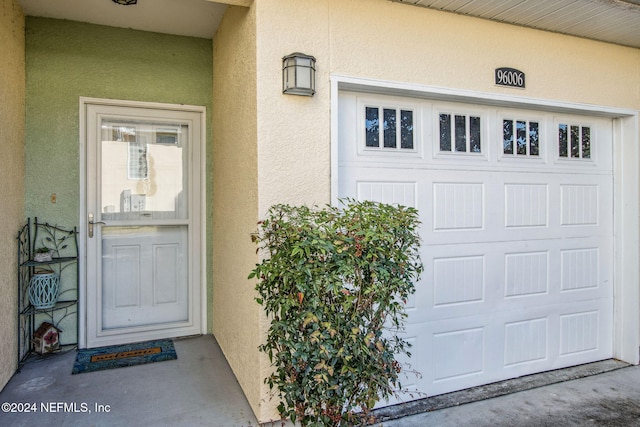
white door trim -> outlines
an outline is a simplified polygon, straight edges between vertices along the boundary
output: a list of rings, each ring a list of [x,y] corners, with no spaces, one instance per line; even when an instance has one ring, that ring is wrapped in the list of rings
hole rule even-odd
[[[334,74],[330,76],[331,84],[331,200],[335,205],[338,201],[338,146],[339,142],[338,121],[340,116],[339,105],[339,91],[344,90],[384,94],[527,109],[541,109],[570,114],[595,115],[614,119],[613,143],[614,147],[614,325],[614,358],[633,364],[640,364],[640,273],[637,267],[640,256],[640,225],[637,220],[640,215],[639,191],[640,139],[640,118],[638,110],[630,109],[499,94],[355,77]]]
[[[200,236],[206,236],[206,174],[206,107],[201,106],[108,99],[85,97],[79,97],[79,184],[80,188],[79,201],[79,232],[80,237],[78,242],[79,258],[80,262],[79,267],[78,300],[79,300],[78,319],[79,348],[87,348],[87,251],[85,238],[87,231],[87,185],[87,148],[86,109],[87,105],[97,105],[131,107],[173,110],[200,113],[200,149],[199,156],[201,173],[200,180]],[[206,239],[202,238],[200,256],[200,281],[199,285],[200,305],[200,331],[207,332],[207,256]]]

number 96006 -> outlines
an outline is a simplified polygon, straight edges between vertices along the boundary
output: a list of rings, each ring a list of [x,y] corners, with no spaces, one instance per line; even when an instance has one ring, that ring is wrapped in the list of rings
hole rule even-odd
[[[495,84],[498,85],[525,88],[525,76],[523,72],[515,69],[507,68],[500,68],[496,69],[495,78]]]

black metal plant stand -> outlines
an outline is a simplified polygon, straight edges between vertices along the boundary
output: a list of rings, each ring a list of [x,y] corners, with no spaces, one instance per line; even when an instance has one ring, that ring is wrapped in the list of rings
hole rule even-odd
[[[77,228],[68,229],[40,222],[35,217],[33,222],[29,218],[18,234],[18,265],[17,269],[18,289],[18,372],[34,348],[32,343],[33,335],[36,330],[36,324],[45,321],[56,327],[61,331],[59,337],[61,346],[76,346],[78,342],[78,283],[79,271],[77,237]],[[38,308],[32,304],[29,298],[29,285],[34,274],[42,270],[50,270],[56,273],[60,278],[58,297],[54,305],[49,308]],[[37,248],[49,248],[53,255],[51,261],[35,261],[34,256]],[[64,331],[60,325],[71,316],[75,316],[75,331]]]

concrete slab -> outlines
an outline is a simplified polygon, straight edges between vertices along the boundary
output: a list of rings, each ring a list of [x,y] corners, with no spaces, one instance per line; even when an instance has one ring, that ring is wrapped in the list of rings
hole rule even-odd
[[[214,338],[210,335],[174,340],[178,359],[145,365],[72,375],[71,373],[76,352],[72,351],[40,358],[27,363],[11,380],[0,393],[0,404],[13,404],[15,412],[0,412],[0,426],[28,426],[39,425],[62,426],[201,426],[240,427],[258,426],[257,422],[243,393]]]
[[[450,427],[468,426],[481,427],[557,427],[590,426],[625,427],[640,426],[640,366],[631,366],[614,360],[610,360],[521,378],[432,398],[413,403],[414,415],[410,415],[407,407],[403,413],[400,407],[384,409],[376,414],[383,420],[377,427],[420,427],[427,426]]]
[[[14,427],[40,425],[70,426],[185,426],[254,427],[258,424],[234,376],[214,338],[208,335],[175,340],[177,360],[125,368],[71,375],[76,351],[40,358],[27,363],[0,393],[0,404],[10,403],[17,412],[0,412],[0,426]],[[479,427],[489,426],[506,427],[640,426],[640,366],[632,366],[613,360],[519,378],[378,410],[378,427],[468,426]]]

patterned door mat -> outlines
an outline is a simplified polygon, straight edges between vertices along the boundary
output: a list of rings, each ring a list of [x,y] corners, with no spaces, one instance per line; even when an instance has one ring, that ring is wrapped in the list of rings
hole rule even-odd
[[[177,359],[177,355],[172,340],[165,339],[138,343],[79,350],[73,368],[72,374],[75,374],[144,364]]]

